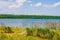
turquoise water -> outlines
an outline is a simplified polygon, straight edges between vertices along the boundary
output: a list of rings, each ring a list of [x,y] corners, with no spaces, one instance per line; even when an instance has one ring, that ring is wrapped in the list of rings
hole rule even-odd
[[[7,26],[13,26],[17,27],[15,26],[19,27],[17,26],[23,27],[24,22],[26,24],[25,27],[29,27],[31,23],[32,24],[38,24],[42,25],[47,22],[60,22],[60,19],[0,19],[0,26],[1,24],[1,23]]]

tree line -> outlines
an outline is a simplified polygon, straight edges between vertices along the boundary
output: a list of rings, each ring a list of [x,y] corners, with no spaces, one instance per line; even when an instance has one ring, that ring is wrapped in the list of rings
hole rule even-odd
[[[53,16],[41,15],[18,15],[6,14],[0,14],[0,18],[12,18],[17,19],[15,18],[24,19],[60,19],[60,16]]]

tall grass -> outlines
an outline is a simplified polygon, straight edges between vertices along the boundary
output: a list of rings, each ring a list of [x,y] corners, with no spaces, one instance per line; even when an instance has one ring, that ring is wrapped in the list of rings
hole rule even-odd
[[[49,29],[45,28],[26,28],[26,34],[27,32],[26,36],[22,35],[23,36],[19,35],[19,37],[16,32],[16,35],[12,36],[14,35],[7,37],[5,33],[10,33],[11,34],[15,32],[11,30],[14,30],[10,28],[12,27],[2,27],[2,29],[0,29],[1,30],[5,31],[2,33],[0,33],[0,40],[39,40],[35,37],[43,38],[42,39],[55,40],[60,40],[59,36],[60,38],[59,34]]]
[[[33,29],[27,28],[27,35],[29,36],[36,36],[42,38],[44,38],[52,40],[58,40],[59,38],[59,37],[58,33],[54,33],[56,32],[50,30],[46,28],[36,28],[38,29],[34,28],[36,29],[32,28]],[[34,35],[34,34],[35,34],[36,35]]]

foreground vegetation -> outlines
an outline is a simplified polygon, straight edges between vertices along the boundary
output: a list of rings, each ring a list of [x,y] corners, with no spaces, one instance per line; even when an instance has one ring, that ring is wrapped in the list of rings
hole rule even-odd
[[[11,27],[1,26],[0,29],[0,40],[60,40],[60,36],[58,31],[57,33],[55,29],[55,31],[51,29],[45,28],[23,28],[15,27]]]
[[[12,18],[17,19],[17,18],[21,19],[19,18],[24,19],[24,18],[27,19],[60,19],[60,16],[52,16],[40,15],[17,15],[5,14],[0,14],[0,18]]]

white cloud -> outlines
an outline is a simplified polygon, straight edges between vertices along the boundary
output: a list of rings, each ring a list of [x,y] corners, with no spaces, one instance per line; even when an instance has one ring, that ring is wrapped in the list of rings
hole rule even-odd
[[[31,8],[33,5],[34,4],[30,4]]]
[[[24,4],[21,3],[19,4],[13,4],[8,6],[8,8],[18,8],[22,6]]]
[[[15,14],[16,11],[14,11],[18,8],[19,8],[24,5],[24,2],[28,1],[26,0],[5,0],[7,1],[3,0],[0,0],[0,14]]]
[[[0,10],[0,11],[1,14],[5,14],[9,12],[8,10]]]
[[[38,7],[42,6],[42,3],[38,2],[40,3],[36,3],[35,6]]]
[[[51,4],[47,5],[49,4],[44,4],[40,2],[39,2],[35,4],[30,4],[30,6],[41,7],[41,6],[47,8],[54,8],[60,6],[60,2],[55,3]]]
[[[19,8],[24,5],[25,2],[31,3],[30,4],[30,6],[31,6],[35,7],[33,6],[38,7],[42,7],[40,6],[47,8],[52,8],[60,6],[60,2],[57,2],[52,4],[46,5],[48,4],[44,4],[40,2],[39,2],[35,4],[32,4],[31,2],[33,1],[29,0],[31,1],[23,0],[0,0],[0,8],[8,8],[12,9]]]
[[[44,4],[43,7],[50,8],[52,8],[60,6],[60,2],[59,2],[49,5]]]
[[[26,1],[27,0],[16,0],[17,3],[22,3]]]
[[[15,1],[16,3],[9,6],[9,8],[17,8],[21,7],[24,3],[25,2],[28,0],[17,0]]]
[[[22,6],[27,0],[0,0],[0,8],[12,8],[10,9],[14,8],[18,8]]]
[[[60,6],[60,2],[58,2],[52,5],[54,7]]]
[[[30,4],[31,7],[39,7],[43,5],[40,1],[39,3],[34,4]]]
[[[33,1],[28,1],[26,2],[31,3]]]

